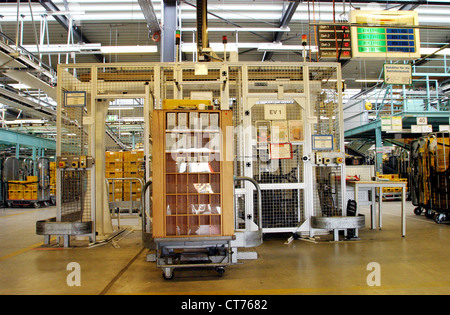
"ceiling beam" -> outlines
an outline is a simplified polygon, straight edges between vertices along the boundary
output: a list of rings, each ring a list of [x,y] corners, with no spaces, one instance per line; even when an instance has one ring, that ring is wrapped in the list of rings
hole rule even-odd
[[[0,128],[0,142],[10,144],[17,144],[26,146],[43,148],[56,150],[56,142],[53,140],[43,138],[27,134],[20,133],[7,130]]]
[[[299,0],[290,2],[289,3],[280,20],[279,27],[282,28],[288,27],[289,24],[300,2]],[[284,32],[276,32],[273,37],[272,41],[276,43],[281,41]],[[263,61],[266,61],[271,59],[273,55],[273,52],[265,52],[263,57]]]
[[[90,43],[90,42],[74,23],[72,26],[72,31],[74,39],[75,39],[79,42],[86,43]],[[54,15],[52,16],[65,30],[69,31],[69,29],[70,25],[69,20],[66,15]],[[58,7],[50,0],[39,0],[39,2],[47,11],[54,12],[60,11]],[[103,56],[98,54],[93,55],[99,62],[103,62]]]
[[[428,2],[425,0],[418,0],[414,1],[411,1],[411,3],[403,4],[400,6],[398,10],[413,10],[420,6],[421,4],[425,4]]]
[[[161,31],[160,25],[153,7],[152,0],[138,0],[138,2],[140,6],[147,23],[147,25],[151,33],[154,34]]]

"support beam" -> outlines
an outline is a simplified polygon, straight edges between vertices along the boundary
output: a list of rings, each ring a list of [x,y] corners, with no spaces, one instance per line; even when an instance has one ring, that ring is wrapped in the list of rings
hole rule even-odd
[[[382,152],[383,144],[381,132],[381,127],[375,129],[375,140],[376,160],[376,172],[382,173],[383,167],[383,154]]]
[[[138,2],[144,15],[145,19],[146,19],[149,30],[152,34],[154,34],[161,31],[160,25],[153,7],[152,0],[138,0]]]
[[[90,42],[82,33],[74,23],[72,26],[73,35],[75,39],[79,42],[86,43],[90,43]],[[69,19],[64,15],[53,15],[53,17],[60,25],[64,27],[65,30],[69,31],[70,24]],[[58,7],[50,0],[39,0],[39,2],[47,11],[51,11],[55,12],[60,11]],[[103,56],[96,53],[95,57],[99,62],[103,62]]]
[[[177,4],[175,0],[163,0],[162,6],[163,10],[162,14],[163,18],[162,22],[163,26],[161,37],[161,56],[161,62],[176,62],[175,41],[175,34],[177,27]]]
[[[291,2],[290,1],[280,20],[279,27],[282,28],[288,27],[289,24],[300,2],[299,0]],[[273,41],[274,43],[280,42],[284,33],[282,32],[277,32],[274,34]],[[263,59],[263,61],[266,61],[271,59],[273,55],[273,52],[265,52]]]
[[[19,133],[3,129],[0,129],[0,143],[15,144],[22,146],[27,146],[41,148],[51,149],[56,150],[56,141],[42,138],[31,135]]]

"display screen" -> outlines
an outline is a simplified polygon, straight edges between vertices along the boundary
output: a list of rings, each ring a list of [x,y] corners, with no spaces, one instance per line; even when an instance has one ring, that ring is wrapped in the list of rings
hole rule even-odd
[[[355,24],[362,24],[357,26],[352,26],[351,31],[351,37],[353,57],[370,58],[380,58],[384,59],[388,58],[397,59],[414,59],[420,57],[420,36],[418,28],[414,27],[418,25],[418,17],[417,12],[413,11],[371,11],[353,10],[350,16],[351,22]]]
[[[414,29],[382,28],[367,28],[357,27],[358,51],[371,53],[378,52],[394,52],[415,53],[415,46]]]

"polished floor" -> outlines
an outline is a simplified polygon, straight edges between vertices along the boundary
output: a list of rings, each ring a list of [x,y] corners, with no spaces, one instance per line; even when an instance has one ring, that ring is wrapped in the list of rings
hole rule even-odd
[[[407,201],[406,237],[401,237],[400,202],[383,202],[383,230],[371,230],[367,206],[358,210],[366,215],[366,228],[360,230],[360,240],[333,242],[331,235],[313,239],[300,239],[287,243],[287,235],[269,235],[257,249],[258,260],[242,260],[227,268],[222,278],[213,270],[191,269],[177,270],[172,281],[164,280],[160,269],[146,259],[147,251],[141,244],[141,234],[138,228],[128,230],[115,241],[98,246],[90,247],[74,239],[70,248],[43,245],[43,237],[35,234],[35,221],[55,217],[56,207],[33,209],[0,209],[0,294],[24,295],[33,294],[95,295],[104,294],[126,295],[130,294],[233,295],[297,295],[301,294],[318,295],[343,294],[360,295],[413,295],[450,294],[450,275],[448,268],[450,261],[450,224],[437,224],[432,220],[413,214],[413,206]],[[79,278],[74,278],[70,263],[77,263],[80,271]],[[68,285],[75,279],[80,279],[79,285]]]

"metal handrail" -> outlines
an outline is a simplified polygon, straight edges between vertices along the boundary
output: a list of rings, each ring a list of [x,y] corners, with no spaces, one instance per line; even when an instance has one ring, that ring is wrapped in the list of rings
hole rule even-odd
[[[234,181],[241,180],[245,180],[249,181],[256,187],[258,196],[258,225],[261,230],[262,228],[262,203],[261,190],[258,182],[252,178],[251,177],[241,176],[234,176]]]
[[[114,199],[114,193],[115,195],[114,186],[114,181],[117,180],[128,180],[130,183],[130,200],[127,201],[123,200],[125,202],[130,202],[130,209],[132,212],[132,201],[133,203],[131,191],[132,191],[132,181],[135,180],[139,181],[141,185],[141,191],[142,191],[144,187],[142,179],[138,178],[126,177],[128,178],[105,178],[105,181],[108,188],[109,188],[109,180],[112,180],[112,187],[113,187],[112,191],[113,201]],[[120,210],[117,215],[118,223],[119,227],[120,225]]]
[[[151,221],[149,222],[153,222],[153,219],[151,215],[146,210],[145,197],[147,189],[151,184],[152,186],[152,180],[148,180],[144,185],[141,195],[141,203],[143,211],[145,215]],[[144,216],[143,215],[142,224],[142,231],[145,232],[145,223],[146,221]]]

